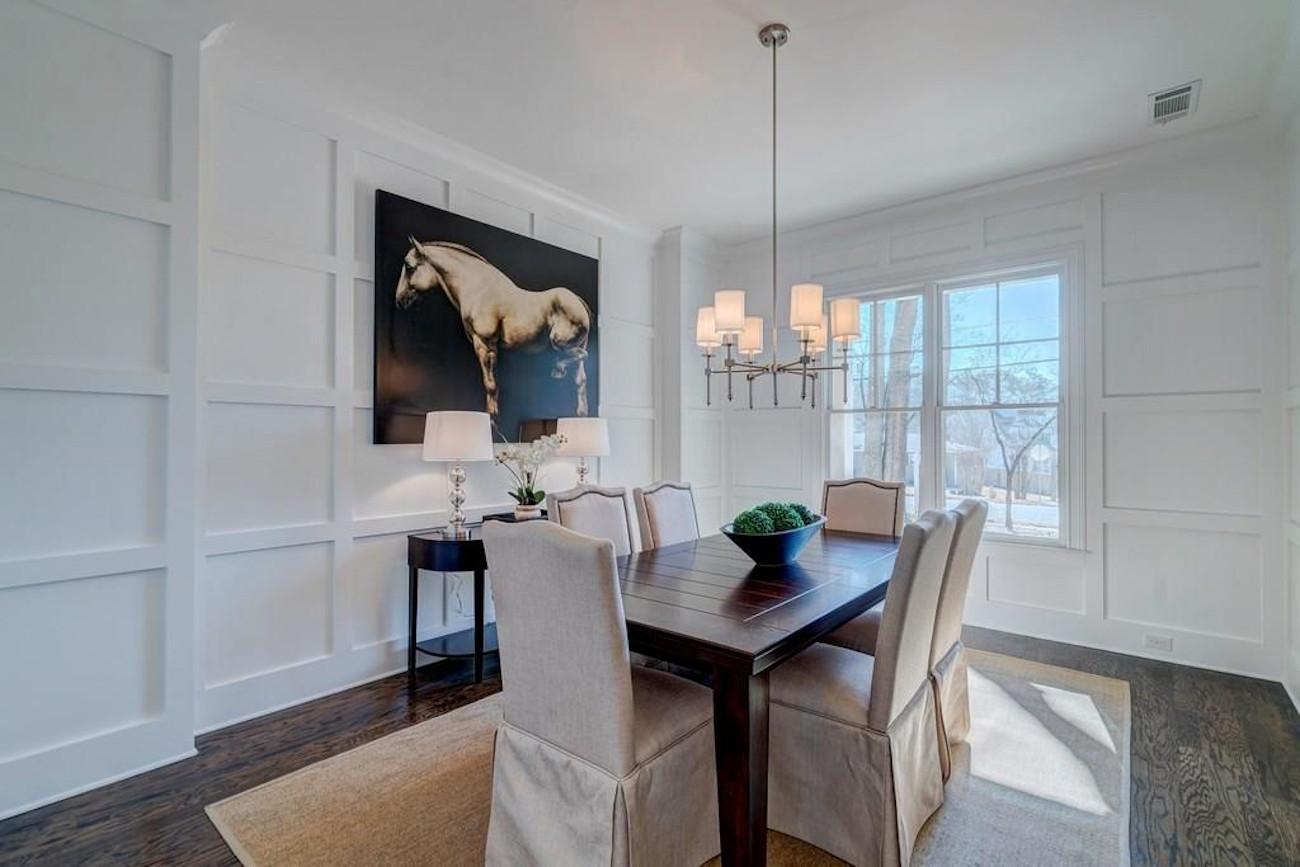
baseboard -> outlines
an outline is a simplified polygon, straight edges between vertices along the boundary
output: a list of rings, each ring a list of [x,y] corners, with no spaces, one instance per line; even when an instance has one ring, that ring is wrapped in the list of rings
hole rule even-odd
[[[198,751],[193,748],[185,752],[166,758],[92,782],[81,785],[68,790],[18,807],[0,811],[0,821],[68,799],[91,791],[198,755]]]
[[[305,703],[326,697],[406,671],[405,664],[391,669],[334,687],[300,698],[295,699],[233,719],[219,722],[194,731],[196,737],[218,731],[298,706]]]

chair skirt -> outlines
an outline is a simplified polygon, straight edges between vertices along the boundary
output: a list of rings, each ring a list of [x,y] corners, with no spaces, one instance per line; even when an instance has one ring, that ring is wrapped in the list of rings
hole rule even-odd
[[[917,835],[926,821],[942,804],[944,791],[936,736],[937,720],[933,688],[927,682],[885,733],[786,705],[772,703],[770,723],[769,827],[817,846],[850,863],[862,867],[907,867]]]
[[[604,770],[504,722],[496,734],[493,776],[493,791],[486,852],[488,867],[514,867],[522,864],[563,867],[650,867],[654,865],[699,866],[720,852],[712,725],[705,724],[639,765],[627,777],[616,778]]]
[[[936,698],[939,748],[943,780],[947,781],[951,775],[951,748],[966,741],[969,736],[971,725],[968,679],[968,666],[964,645],[958,640],[932,670],[931,678]]]

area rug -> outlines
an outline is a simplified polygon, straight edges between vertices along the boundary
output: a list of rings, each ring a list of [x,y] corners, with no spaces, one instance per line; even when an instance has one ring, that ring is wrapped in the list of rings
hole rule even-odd
[[[969,651],[972,718],[971,741],[956,752],[944,806],[921,832],[914,865],[1099,865],[1128,865],[1130,701],[1126,682],[988,653]],[[339,867],[363,864],[408,865],[481,865],[489,813],[493,732],[500,717],[499,694],[377,740],[209,806],[207,813],[237,858],[248,867]],[[806,843],[774,833],[769,835],[769,864],[781,867],[810,867],[842,863]]]

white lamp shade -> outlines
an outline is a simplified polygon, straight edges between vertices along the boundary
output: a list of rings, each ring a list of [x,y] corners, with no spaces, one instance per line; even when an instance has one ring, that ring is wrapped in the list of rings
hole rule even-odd
[[[860,318],[860,301],[855,298],[839,298],[832,301],[830,307],[830,314],[831,334],[834,339],[847,339],[859,337],[861,333]]]
[[[601,457],[610,455],[610,444],[607,424],[605,419],[597,417],[558,418],[556,433],[565,437],[565,441],[555,453],[560,456],[571,457]]]
[[[706,349],[715,348],[721,345],[721,340],[716,330],[715,317],[715,308],[711,306],[699,308],[697,315],[696,332],[696,341],[698,346]]]
[[[827,335],[829,328],[829,324],[828,317],[823,315],[820,319],[819,325],[808,329],[809,351],[813,354],[824,352],[827,347]]]
[[[823,285],[814,283],[793,284],[791,291],[790,324],[792,328],[799,329],[816,328],[821,321],[823,300]]]
[[[745,323],[745,291],[738,289],[723,289],[715,292],[714,297],[715,323],[715,329],[719,335],[725,336],[738,335],[742,333]]]
[[[494,459],[490,417],[486,412],[460,411],[436,411],[427,413],[423,449],[423,460],[448,462],[463,461],[489,461]]]
[[[741,352],[755,355],[763,351],[763,338],[764,322],[762,316],[746,316],[744,322],[744,328],[739,338],[739,343],[738,347]]]

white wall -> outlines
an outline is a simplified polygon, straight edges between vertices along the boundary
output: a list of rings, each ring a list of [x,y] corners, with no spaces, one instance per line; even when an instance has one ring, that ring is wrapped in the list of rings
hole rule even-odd
[[[613,454],[597,467],[601,484],[631,486],[656,478],[660,433],[657,425],[652,234],[468,153],[450,153],[448,144],[383,118],[310,108],[312,94],[274,93],[232,65],[221,46],[206,53],[201,305],[201,555],[198,571],[197,724],[201,731],[388,673],[405,666],[406,533],[445,521],[445,468],[420,462],[418,446],[378,446],[371,443],[374,189],[381,188],[600,259],[601,415],[609,419]],[[420,638],[464,628],[473,621],[468,576],[426,574],[421,581]],[[493,465],[470,465],[467,509],[476,512],[508,509],[506,475]],[[572,462],[558,461],[546,470],[545,486],[559,490],[575,482]]]
[[[982,549],[967,609],[968,623],[1272,678],[1279,677],[1284,654],[1281,438],[1283,261],[1277,235],[1281,212],[1276,180],[1280,161],[1274,140],[1251,126],[1178,140],[1158,148],[789,233],[782,238],[782,288],[806,278],[825,283],[828,294],[876,289],[971,273],[1013,261],[1060,258],[1071,262],[1070,290],[1077,314],[1070,336],[1082,370],[1072,426],[1081,435],[1072,474],[1079,527],[1070,549],[987,542]],[[773,496],[819,501],[828,440],[826,414],[805,409],[731,409],[726,413],[731,461],[728,512]],[[770,307],[770,246],[759,242],[732,250],[725,282],[749,289],[750,299]],[[1172,654],[1146,649],[1147,634],[1172,638]],[[804,459],[784,460],[794,442],[803,443]]]
[[[200,41],[216,20],[184,30],[142,19],[129,5],[86,0],[0,0],[0,364],[0,660],[0,818],[192,753],[194,733],[389,673],[405,666],[405,534],[445,519],[444,471],[420,461],[416,446],[373,446],[370,440],[372,191],[381,187],[600,258],[602,414],[610,420],[613,454],[596,469],[603,484],[634,485],[657,477],[662,435],[656,409],[653,267],[655,233],[434,135],[380,117],[313,109],[329,95],[281,91],[227,60],[220,38],[200,53]],[[423,636],[463,628],[471,616],[465,581],[426,574],[421,595]],[[475,512],[508,507],[504,476],[490,465],[470,469],[470,505]],[[545,481],[558,490],[575,480],[571,462],[556,462]]]
[[[1288,291],[1288,343],[1287,384],[1284,400],[1286,412],[1285,424],[1289,473],[1289,490],[1286,529],[1287,571],[1289,587],[1288,622],[1288,637],[1285,671],[1285,682],[1296,705],[1300,708],[1300,115],[1296,115],[1288,137],[1284,167],[1286,204],[1288,219],[1286,268]]]
[[[193,746],[192,650],[195,501],[195,304],[199,56],[197,35],[137,26],[83,3],[83,19],[26,0],[0,2],[0,341],[0,660],[0,817],[64,793],[192,753]],[[95,72],[59,59],[94,58]]]

